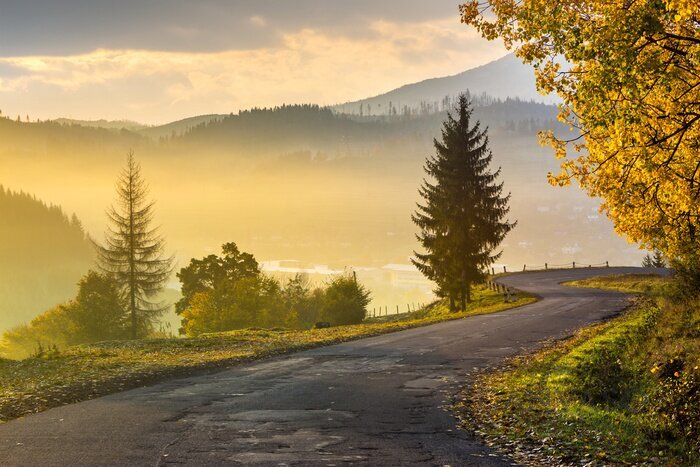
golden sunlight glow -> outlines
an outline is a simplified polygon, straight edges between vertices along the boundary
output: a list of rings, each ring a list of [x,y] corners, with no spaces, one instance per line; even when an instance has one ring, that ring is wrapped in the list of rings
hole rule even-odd
[[[120,119],[127,118],[148,123],[164,122],[201,113],[226,113],[256,106],[272,106],[284,103],[314,102],[322,105],[333,104],[377,94],[407,83],[431,77],[457,73],[500,57],[505,53],[500,45],[478,39],[474,33],[450,19],[442,22],[408,24],[377,21],[372,25],[373,36],[365,38],[336,37],[315,29],[305,29],[284,36],[281,47],[202,53],[143,50],[96,50],[86,54],[63,56],[32,56],[0,58],[0,64],[17,71],[0,83],[0,94],[6,114],[20,114],[42,119],[59,117]],[[251,23],[264,27],[264,18],[250,18]],[[96,99],[101,103],[97,108],[91,104]],[[478,48],[470,46],[478,42]]]

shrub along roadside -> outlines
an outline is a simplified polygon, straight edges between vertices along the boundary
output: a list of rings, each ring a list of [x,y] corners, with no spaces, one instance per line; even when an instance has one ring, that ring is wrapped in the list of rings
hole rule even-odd
[[[478,375],[470,388],[462,393],[454,406],[464,426],[522,463],[563,464],[599,463],[606,464],[661,462],[671,465],[700,463],[700,370],[700,314],[697,303],[675,303],[664,297],[669,294],[663,278],[618,276],[578,282],[580,286],[605,285],[616,290],[647,291],[627,313],[609,322],[585,328],[570,339],[554,344],[535,354],[514,359],[498,371]]]
[[[513,303],[503,303],[501,296],[487,289],[478,289],[475,299],[466,312],[448,313],[443,303],[434,304],[427,310],[408,315],[403,321],[363,324],[311,330],[265,329],[250,329],[208,334],[195,338],[167,339],[151,339],[103,343],[71,347],[58,353],[54,352],[20,361],[0,360],[0,422],[50,408],[152,383],[173,377],[189,375],[199,371],[215,369],[291,352],[387,333],[473,315],[491,313],[531,303],[536,299],[523,294]]]

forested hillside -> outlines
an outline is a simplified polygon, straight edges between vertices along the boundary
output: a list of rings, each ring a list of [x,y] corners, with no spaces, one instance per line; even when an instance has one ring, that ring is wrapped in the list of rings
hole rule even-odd
[[[170,139],[171,144],[198,144],[218,150],[238,151],[247,156],[290,152],[301,149],[321,151],[333,156],[358,155],[379,143],[396,145],[396,149],[404,145],[416,148],[415,141],[420,143],[419,148],[429,148],[433,137],[438,134],[446,111],[433,111],[425,107],[394,115],[349,115],[335,112],[331,109],[312,105],[295,105],[268,109],[254,109],[205,121]],[[485,99],[475,108],[475,114],[485,125],[505,132],[531,136],[542,127],[559,127],[556,120],[557,107],[540,103],[522,101],[518,99]]]
[[[314,270],[318,264],[338,271],[350,266],[366,269],[362,278],[371,288],[378,305],[428,300],[430,284],[405,281],[384,265],[406,264],[417,246],[410,216],[415,208],[425,157],[433,152],[432,139],[438,137],[445,112],[421,112],[387,116],[345,115],[312,104],[268,109],[255,109],[225,116],[209,116],[148,129],[150,135],[123,129],[87,127],[73,124],[19,122],[0,118],[0,180],[77,213],[90,235],[101,240],[106,220],[105,211],[114,200],[113,184],[129,150],[134,150],[157,204],[162,231],[181,265],[216,250],[223,242],[234,241],[264,262],[295,259],[302,269]],[[556,122],[555,106],[517,100],[477,99],[474,115],[489,132],[495,167],[502,166],[505,190],[512,192],[512,218],[520,220],[517,227],[505,240],[503,262],[511,269],[522,269],[523,263],[540,266],[574,261],[585,263],[637,264],[642,254],[614,234],[610,222],[597,212],[598,202],[573,189],[554,188],[546,184],[546,173],[558,169],[549,149],[540,147],[536,134],[540,129],[555,128],[559,134],[570,134]],[[54,293],[60,299],[34,310],[35,315],[72,294]],[[72,288],[80,273],[64,281]],[[392,281],[404,284],[399,292]]]
[[[27,321],[46,309],[69,298],[75,293],[77,281],[91,264],[93,254],[91,245],[77,217],[70,218],[58,207],[47,204],[26,193],[10,191],[0,185],[0,330]]]
[[[0,162],[5,168],[3,178],[17,187],[76,211],[90,233],[100,239],[104,228],[104,211],[112,201],[112,182],[130,148],[140,160],[161,209],[163,229],[182,262],[216,249],[223,241],[236,240],[263,260],[296,259],[308,264],[324,264],[341,269],[346,266],[382,266],[388,263],[406,263],[416,244],[410,215],[415,205],[425,157],[433,151],[432,139],[438,136],[445,112],[382,116],[343,115],[318,106],[304,105],[244,111],[226,116],[211,116],[188,130],[187,122],[167,125],[169,136],[145,135],[131,131],[44,123],[26,123],[0,119]],[[502,166],[506,189],[513,192],[513,218],[522,220],[506,241],[505,263],[562,263],[566,261],[636,263],[638,254],[613,234],[610,223],[597,213],[597,203],[574,190],[548,187],[546,173],[558,167],[549,150],[539,146],[536,132],[553,126],[561,135],[569,132],[556,122],[556,107],[512,99],[480,99],[473,113],[489,131],[495,166]]]

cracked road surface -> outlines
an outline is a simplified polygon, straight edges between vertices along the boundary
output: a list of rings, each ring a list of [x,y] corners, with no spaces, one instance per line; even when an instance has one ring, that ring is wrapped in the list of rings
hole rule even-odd
[[[443,408],[474,369],[498,364],[503,358],[535,348],[544,339],[565,337],[577,328],[614,315],[627,306],[625,296],[619,293],[561,287],[558,282],[614,273],[641,272],[640,268],[614,268],[606,269],[584,269],[521,274],[501,278],[503,283],[540,295],[544,300],[527,306],[498,313],[472,317],[311,350],[236,367],[213,373],[175,380],[58,408],[0,425],[0,466],[54,465],[59,466],[100,465],[336,465],[348,463],[378,465],[509,465],[505,461],[458,429],[450,413]]]

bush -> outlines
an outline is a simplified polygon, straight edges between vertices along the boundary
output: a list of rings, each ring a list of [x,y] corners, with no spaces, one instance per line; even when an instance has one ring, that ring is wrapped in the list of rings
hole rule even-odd
[[[311,289],[307,275],[301,274],[297,274],[286,283],[282,292],[285,307],[287,311],[285,322],[286,327],[301,329],[309,329],[317,322],[321,312],[325,295],[323,289]]]
[[[700,257],[693,255],[683,259],[676,259],[671,262],[671,266],[674,272],[675,294],[680,300],[689,299],[693,299],[700,296]]]
[[[205,333],[226,331],[247,328],[252,326],[269,327],[284,323],[284,310],[279,283],[275,280],[262,275],[248,277],[233,281],[226,281],[221,283],[211,291],[196,293],[191,297],[189,305],[182,313],[183,321],[183,331],[190,336],[195,336]]]
[[[655,373],[659,376],[657,390],[648,398],[649,410],[657,415],[666,422],[668,428],[677,436],[685,439],[696,451],[700,449],[700,371],[697,366],[689,367],[682,359],[674,358],[660,366]]]
[[[90,270],[78,283],[79,290],[76,298],[64,304],[59,305],[35,317],[29,324],[16,327],[4,333],[0,349],[3,356],[19,359],[29,357],[47,347],[60,348],[72,345],[125,338],[128,322],[116,285],[107,277]]]
[[[574,368],[573,372],[576,378],[581,384],[572,391],[584,402],[595,404],[610,404],[627,402],[630,393],[629,388],[634,379],[634,374],[620,361],[625,348],[621,346],[617,348],[603,348],[589,354],[586,360]]]
[[[370,293],[363,286],[358,283],[353,275],[346,274],[338,276],[331,281],[325,291],[325,298],[321,312],[321,319],[333,325],[340,325],[357,324],[362,322],[366,315],[366,308],[370,301]]]
[[[70,332],[69,343],[86,343],[119,339],[128,337],[128,329],[130,324],[129,317],[122,303],[117,285],[111,278],[90,270],[78,283],[79,289],[77,297],[65,307],[67,315],[73,326]]]
[[[67,312],[67,305],[60,305],[47,311],[36,317],[28,325],[21,325],[9,330],[4,333],[0,350],[4,357],[15,359],[22,359],[35,354],[40,348],[53,345],[64,347],[69,344],[73,326]]]

